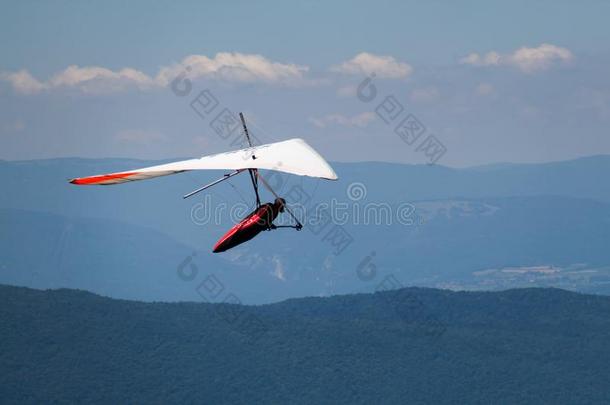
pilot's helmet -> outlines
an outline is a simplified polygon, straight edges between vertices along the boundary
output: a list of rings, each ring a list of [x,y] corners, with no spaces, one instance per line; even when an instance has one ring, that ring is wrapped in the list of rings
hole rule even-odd
[[[281,198],[276,198],[274,203],[276,207],[279,207],[279,212],[283,212],[284,211],[284,207],[286,203],[285,199]]]

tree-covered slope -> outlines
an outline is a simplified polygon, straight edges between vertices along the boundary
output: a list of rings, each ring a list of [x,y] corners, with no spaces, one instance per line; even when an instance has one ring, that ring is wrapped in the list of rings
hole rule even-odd
[[[5,402],[85,401],[89,402],[156,403],[393,403],[422,402],[499,403],[602,403],[610,401],[610,298],[572,293],[553,289],[527,289],[498,292],[455,292],[427,289],[412,289],[335,297],[294,299],[271,305],[249,307],[227,304],[187,303],[145,303],[114,300],[75,290],[43,291],[4,286],[0,288],[0,398]],[[232,302],[231,295],[208,286],[201,293],[220,293],[221,301]]]

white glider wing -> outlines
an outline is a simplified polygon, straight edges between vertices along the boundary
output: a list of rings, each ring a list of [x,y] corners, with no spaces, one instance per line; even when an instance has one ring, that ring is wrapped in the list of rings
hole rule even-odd
[[[113,173],[73,179],[69,183],[80,185],[106,185],[123,183],[130,181],[141,180],[193,170],[232,170],[261,169],[274,170],[292,174],[332,180],[339,178],[329,164],[310,146],[302,139],[296,138],[290,140],[251,147],[234,151],[207,156],[196,159],[192,159],[123,172]]]

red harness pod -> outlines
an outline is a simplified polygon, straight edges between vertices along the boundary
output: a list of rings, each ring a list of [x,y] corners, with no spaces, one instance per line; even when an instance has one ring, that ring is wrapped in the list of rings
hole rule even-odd
[[[223,237],[218,240],[213,249],[214,253],[222,252],[234,247],[253,238],[264,230],[270,229],[272,223],[278,215],[280,211],[274,204],[269,203],[262,205],[229,230]]]

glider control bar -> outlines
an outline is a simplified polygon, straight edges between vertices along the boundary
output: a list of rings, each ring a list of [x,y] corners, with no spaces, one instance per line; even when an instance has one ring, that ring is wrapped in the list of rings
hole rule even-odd
[[[210,187],[230,178],[242,172],[245,169],[239,169],[227,174],[226,174],[222,177],[206,185],[187,194],[182,197],[185,199],[202,191]]]
[[[281,197],[274,191],[263,177],[257,172],[257,176],[259,180],[260,179],[263,184],[275,197],[276,198],[280,199]],[[288,207],[285,203],[284,208],[294,220],[297,224],[295,228],[298,230],[302,229],[303,226],[297,218]]]

